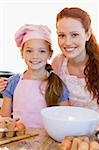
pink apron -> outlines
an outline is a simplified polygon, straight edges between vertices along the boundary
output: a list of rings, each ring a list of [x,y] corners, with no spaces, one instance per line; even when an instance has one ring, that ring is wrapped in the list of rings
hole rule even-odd
[[[24,123],[27,126],[25,127],[36,128],[43,128],[43,124],[41,115],[40,113],[41,109],[46,107],[46,103],[44,98],[45,88],[46,85],[45,82],[38,80],[22,80],[22,77],[20,77],[20,79],[18,83],[14,92],[13,103],[13,117],[16,118],[20,118],[20,121]],[[42,88],[43,90],[43,91],[41,90]]]

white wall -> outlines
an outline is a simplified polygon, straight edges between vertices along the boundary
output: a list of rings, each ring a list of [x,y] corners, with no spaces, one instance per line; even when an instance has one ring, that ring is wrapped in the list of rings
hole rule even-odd
[[[79,7],[87,11],[90,15],[92,19],[92,27],[98,41],[99,43],[99,15],[98,4],[97,0],[50,0],[44,0],[46,1],[38,0],[12,0],[0,0],[0,70],[2,70],[11,71],[16,73],[18,72],[22,72],[25,68],[25,66],[23,61],[21,58],[20,52],[15,43],[14,39],[14,35],[18,28],[24,24],[28,23],[39,24],[45,24],[49,26],[52,32],[53,47],[54,51],[54,56],[58,53],[60,52],[57,43],[57,39],[55,26],[56,16],[59,11],[65,7]]]

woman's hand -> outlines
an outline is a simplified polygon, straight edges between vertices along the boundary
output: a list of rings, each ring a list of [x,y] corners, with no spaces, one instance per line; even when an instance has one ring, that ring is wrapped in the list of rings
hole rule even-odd
[[[8,78],[0,77],[0,92],[2,92],[5,88],[7,86],[7,82]]]

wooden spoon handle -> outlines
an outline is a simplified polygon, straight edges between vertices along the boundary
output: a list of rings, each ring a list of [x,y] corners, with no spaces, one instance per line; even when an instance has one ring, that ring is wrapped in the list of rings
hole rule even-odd
[[[0,141],[0,145],[2,145],[12,142],[20,140],[31,137],[38,136],[38,133],[34,133],[30,134],[26,134],[14,137],[7,139],[3,139],[5,140]]]

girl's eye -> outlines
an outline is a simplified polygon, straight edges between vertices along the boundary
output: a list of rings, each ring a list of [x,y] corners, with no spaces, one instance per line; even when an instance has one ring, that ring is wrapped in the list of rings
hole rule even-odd
[[[66,35],[63,34],[59,34],[58,37],[62,38]]]
[[[33,51],[29,49],[28,49],[25,51],[31,53]]]

